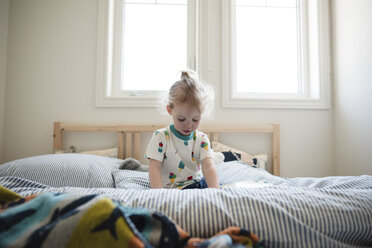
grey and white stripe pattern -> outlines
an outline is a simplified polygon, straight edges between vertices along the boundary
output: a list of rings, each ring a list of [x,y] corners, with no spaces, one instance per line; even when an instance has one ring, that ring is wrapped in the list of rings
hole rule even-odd
[[[243,187],[216,189],[190,190],[165,189],[149,190],[102,188],[76,188],[70,187],[54,188],[32,183],[24,179],[5,177],[0,178],[0,183],[24,196],[32,193],[31,189],[34,185],[34,193],[47,192],[74,193],[85,194],[98,193],[123,202],[124,206],[149,208],[160,211],[169,217],[193,236],[208,237],[231,225],[243,227],[256,233],[268,247],[372,247],[372,176],[347,177],[276,179],[276,181],[271,180],[273,176],[261,174],[264,180],[276,185],[272,185],[260,187]]]
[[[8,177],[0,177],[0,182],[3,187],[11,189],[14,191],[19,188],[22,192],[25,188],[36,189],[38,188],[43,189],[50,187],[33,181],[22,178],[7,176]]]
[[[123,160],[99,156],[83,154],[50,154],[38,156],[30,157],[9,162],[0,166],[0,176],[10,176],[24,178],[50,186],[55,187],[92,187],[96,188],[107,187],[112,187],[128,189],[147,189],[150,187],[148,177],[148,173],[128,170],[120,170],[119,167]],[[255,169],[237,161],[216,165],[221,184],[230,184],[238,181],[255,180],[259,180],[269,175],[265,170]],[[275,177],[270,179],[276,183],[282,183],[282,180],[277,181]]]
[[[297,185],[289,180],[273,176],[265,170],[248,166],[241,162],[237,161],[231,161],[233,162],[224,163],[216,165],[219,180],[222,185],[232,184],[233,183],[243,181],[247,181],[266,182],[274,184],[280,184],[284,183],[288,184]],[[114,170],[112,174],[114,179],[116,188],[129,189],[149,189],[150,187],[148,176],[148,172],[144,172],[125,170]],[[270,178],[270,182],[266,180]]]
[[[54,187],[62,187],[66,186],[79,187],[114,187],[114,182],[112,176],[112,171],[117,170],[122,162],[120,159],[110,158],[100,156],[83,154],[48,154],[11,161],[0,166],[0,176],[13,176],[27,179]]]
[[[114,170],[112,174],[115,184],[115,188],[130,189],[149,189],[150,187],[149,178],[149,174],[148,172],[144,172],[129,170]]]

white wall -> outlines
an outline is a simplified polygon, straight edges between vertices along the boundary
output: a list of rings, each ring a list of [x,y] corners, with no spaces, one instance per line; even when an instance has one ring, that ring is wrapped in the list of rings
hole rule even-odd
[[[170,121],[169,117],[160,115],[153,109],[95,108],[95,86],[97,23],[97,1],[71,0],[27,0],[11,0],[10,5],[10,14],[5,122],[3,161],[7,161],[28,156],[49,153],[52,149],[52,122],[58,120],[67,122],[140,124],[163,123]],[[325,176],[334,174],[333,159],[333,110],[273,110],[225,109],[221,107],[221,66],[220,19],[214,12],[210,12],[214,21],[209,24],[210,29],[209,38],[216,41],[214,45],[209,47],[209,82],[215,86],[217,98],[214,123],[242,123],[251,124],[275,122],[281,124],[281,171],[283,176]],[[219,6],[213,11],[221,11]],[[251,141],[256,142],[255,137]]]
[[[347,175],[372,174],[372,88],[372,1],[368,0],[333,0],[334,43],[335,95],[335,167],[337,175]]]
[[[4,125],[5,99],[6,74],[7,54],[8,29],[8,24],[9,4],[9,0],[0,0],[0,161],[2,160],[3,142]]]

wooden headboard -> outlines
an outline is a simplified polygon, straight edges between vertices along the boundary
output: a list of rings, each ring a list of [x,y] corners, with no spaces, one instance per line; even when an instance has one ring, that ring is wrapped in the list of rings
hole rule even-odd
[[[132,157],[139,160],[140,156],[140,142],[142,133],[154,132],[156,130],[164,127],[166,125],[90,125],[72,124],[60,122],[54,122],[53,147],[53,152],[59,151],[63,149],[62,138],[62,133],[65,131],[75,131],[108,132],[117,132],[118,154],[118,158],[124,159],[125,158]],[[279,124],[269,124],[267,125],[251,125],[207,126],[201,126],[200,130],[206,133],[211,141],[219,141],[219,133],[270,133],[272,136],[271,140],[272,144],[272,174],[279,176],[280,174],[280,129]]]

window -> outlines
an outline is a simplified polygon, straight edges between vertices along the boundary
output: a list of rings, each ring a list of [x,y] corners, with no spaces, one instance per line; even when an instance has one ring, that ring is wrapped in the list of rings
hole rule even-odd
[[[296,0],[284,1],[268,1],[236,0],[235,14],[236,32],[236,92],[259,93],[299,93],[301,89],[298,84],[298,59],[297,20],[297,9]]]
[[[168,90],[171,84],[177,80],[176,75],[177,71],[181,68],[187,68],[187,1],[178,0],[176,1],[160,1],[126,0],[124,3],[124,26],[122,38],[123,50],[121,73],[122,77],[120,86],[120,90],[129,91]]]
[[[97,93],[97,106],[139,106],[143,107],[154,106],[158,92],[166,90],[179,78],[179,70],[187,68],[195,68],[195,5],[195,1],[176,0],[100,0],[99,27]]]
[[[224,75],[223,106],[230,107],[277,108],[329,108],[330,95],[329,88],[329,67],[328,8],[327,1],[315,0],[234,0],[224,1],[223,12],[223,38]]]
[[[170,85],[179,78],[179,69],[191,68],[197,71],[201,79],[207,81],[210,76],[219,77],[219,71],[215,70],[216,61],[222,65],[222,106],[237,108],[295,108],[328,109],[330,104],[329,0],[225,0],[221,1],[205,0],[99,0],[99,16],[96,105],[103,107],[155,107],[159,91],[168,89]]]

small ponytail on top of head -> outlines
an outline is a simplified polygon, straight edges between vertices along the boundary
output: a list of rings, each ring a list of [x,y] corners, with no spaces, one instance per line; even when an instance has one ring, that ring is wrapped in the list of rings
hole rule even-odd
[[[187,78],[196,80],[200,81],[199,80],[198,76],[196,72],[192,70],[184,70],[186,71],[181,71],[181,81],[182,79],[183,78]]]

